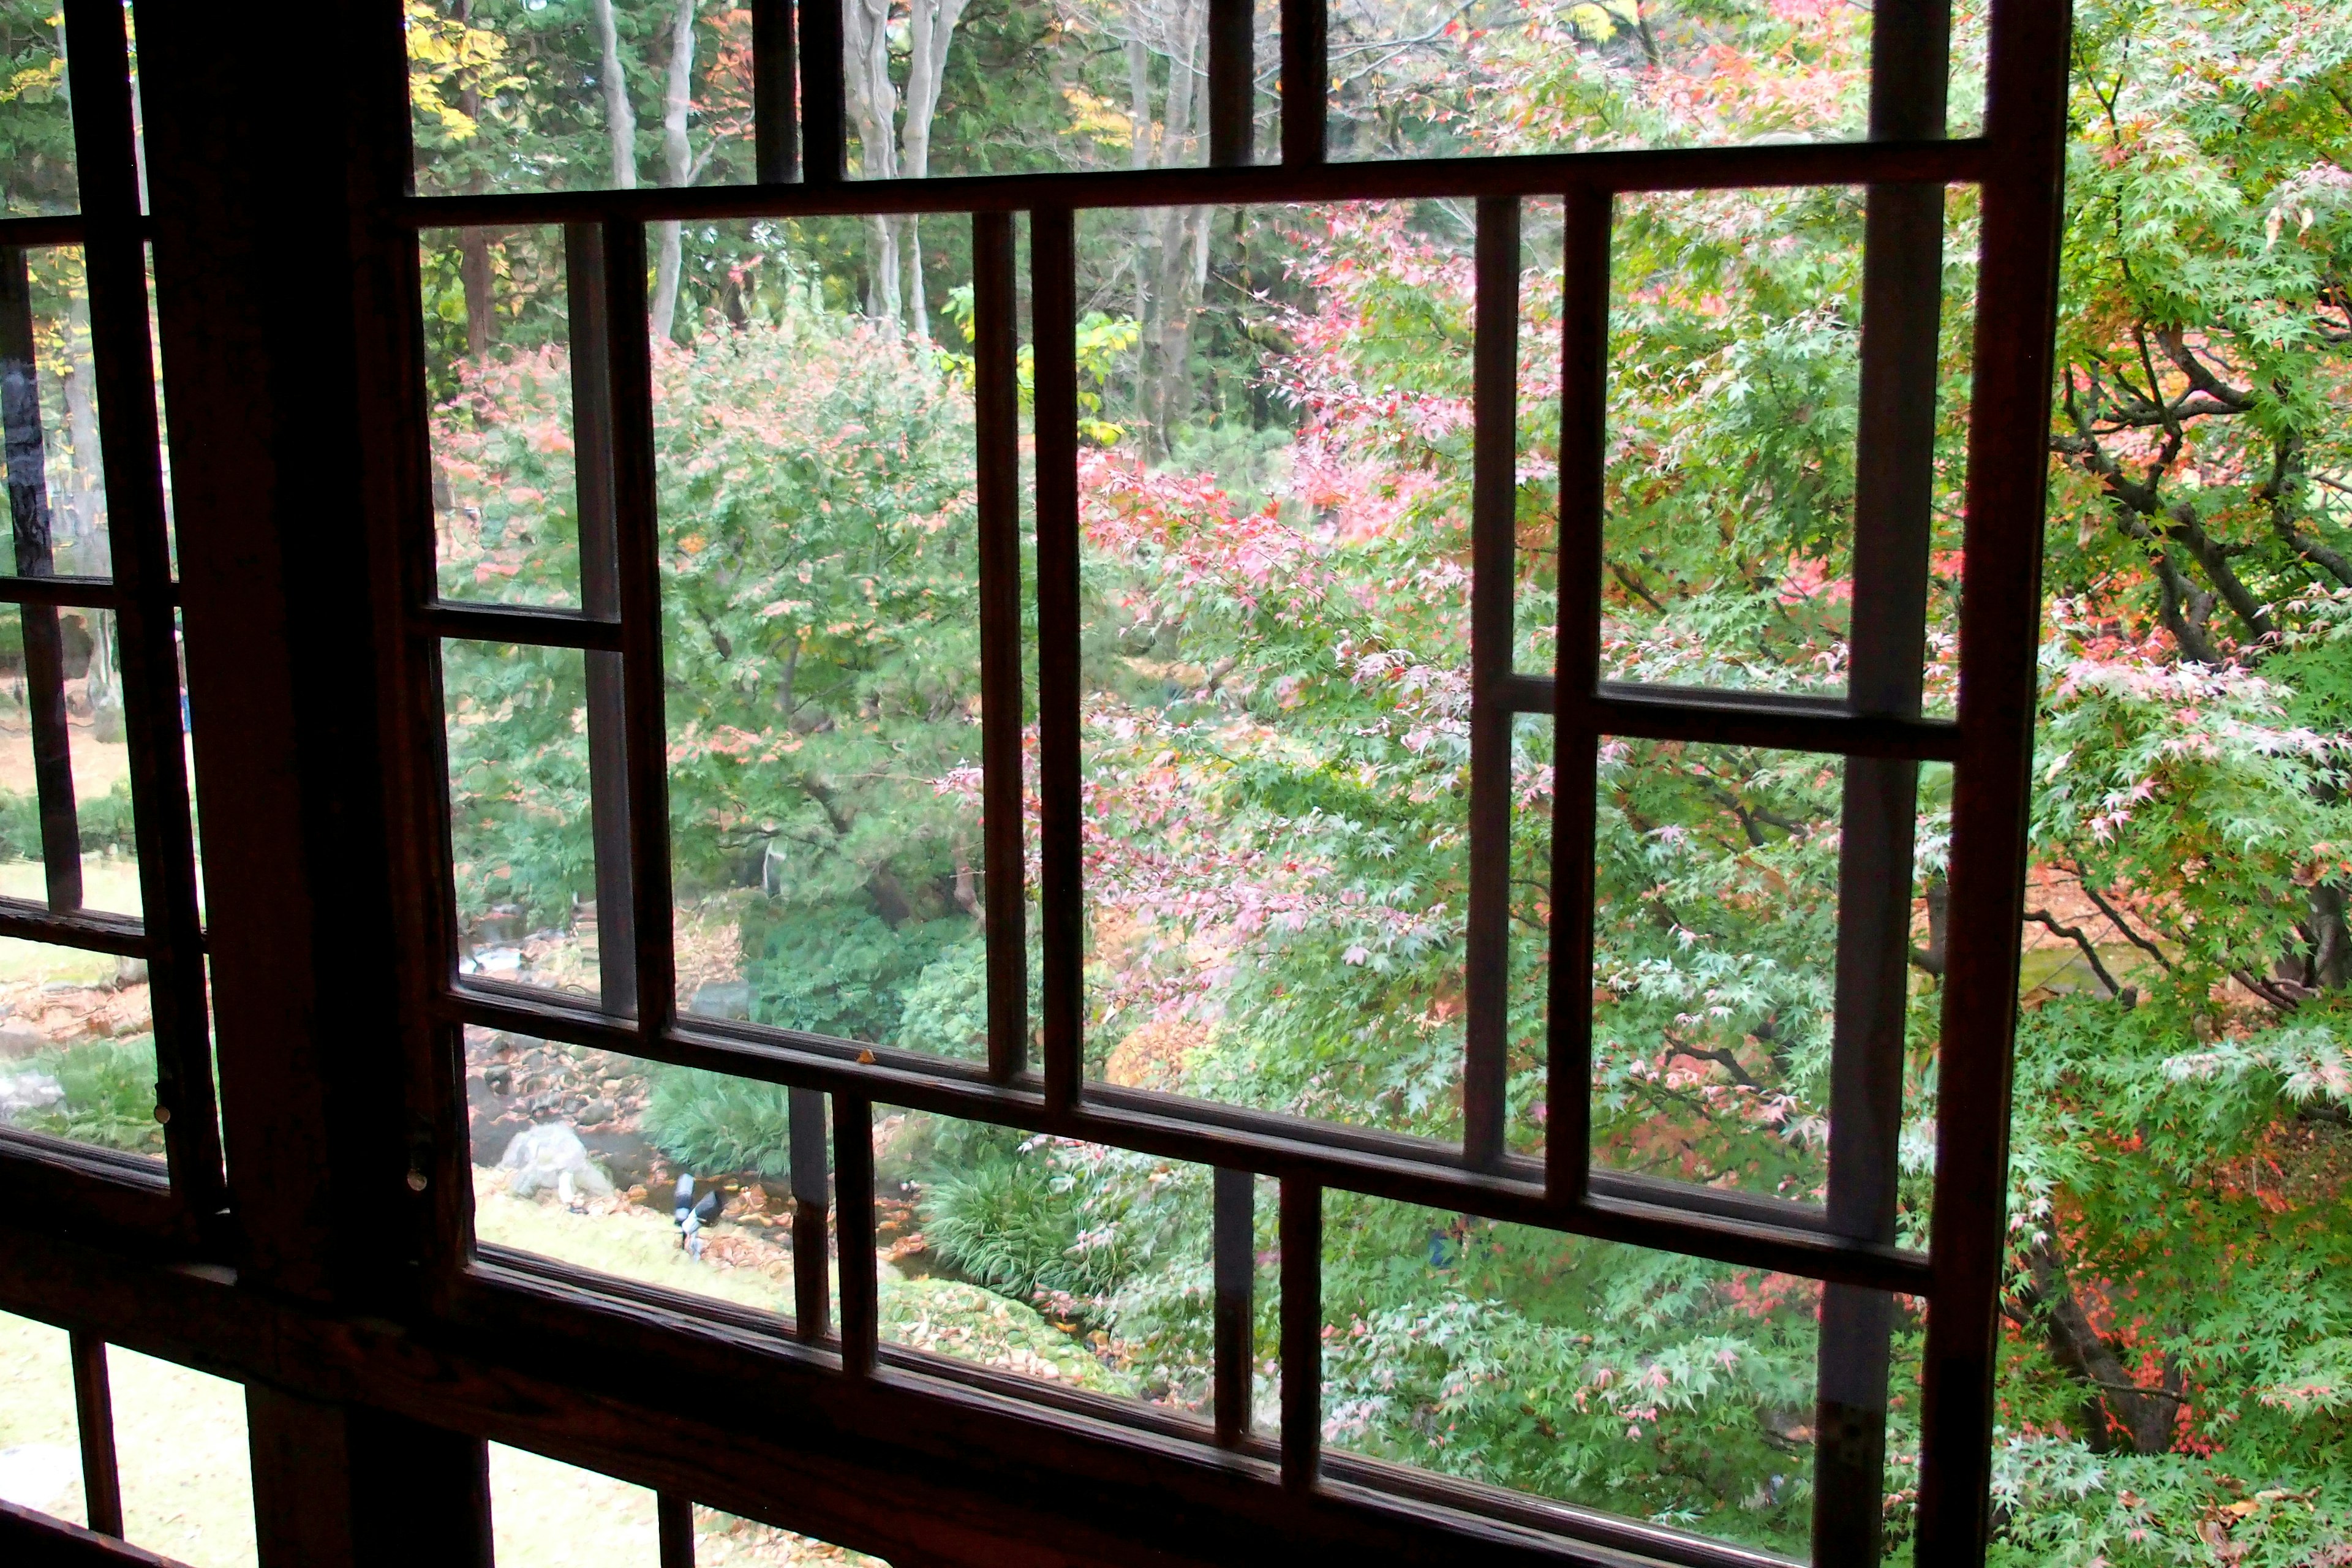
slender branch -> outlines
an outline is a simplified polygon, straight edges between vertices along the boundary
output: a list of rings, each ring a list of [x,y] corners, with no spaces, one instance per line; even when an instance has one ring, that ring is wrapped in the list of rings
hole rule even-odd
[[[2066,925],[2045,910],[2025,910],[2024,920],[2041,924],[2056,933],[2071,939],[2081,951],[2092,970],[2112,997],[2120,997],[2124,990],[2107,969],[2087,934],[2081,928]]]
[[[2126,923],[2121,912],[2086,880],[2081,880],[2079,870],[2077,876],[2083,891],[2124,937],[2150,956],[2168,973],[2174,966],[2156,943],[2141,936]]]

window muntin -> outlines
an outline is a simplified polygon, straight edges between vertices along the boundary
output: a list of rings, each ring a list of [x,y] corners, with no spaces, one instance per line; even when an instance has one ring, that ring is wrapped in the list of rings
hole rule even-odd
[[[2002,178],[1979,143],[1929,149],[1764,145],[1682,161],[1613,158],[1347,172],[1321,169],[1323,135],[1297,104],[1286,118],[1283,164],[1223,188],[1171,172],[1150,180],[1035,180],[990,187],[972,220],[974,415],[980,449],[978,552],[1018,563],[1024,531],[1016,413],[1024,395],[1073,418],[1036,417],[1036,903],[1021,884],[1022,702],[983,703],[982,791],[986,816],[987,1061],[933,1065],[873,1044],[688,1013],[679,1005],[660,616],[661,516],[648,365],[635,352],[660,236],[640,222],[751,214],[822,226],[846,206],[934,214],[958,198],[908,187],[846,196],[833,191],[840,107],[821,73],[803,81],[810,117],[792,128],[815,177],[803,187],[574,201],[558,209],[470,198],[416,206],[420,225],[559,213],[608,258],[603,311],[610,342],[616,579],[611,610],[532,619],[533,639],[620,656],[616,722],[629,753],[604,776],[628,798],[598,842],[598,878],[620,861],[629,879],[634,971],[623,996],[607,984],[600,1014],[461,984],[451,1011],[474,1024],[609,1042],[827,1093],[844,1122],[871,1117],[873,1100],[1213,1165],[1279,1171],[1284,1386],[1279,1462],[1294,1484],[1312,1485],[1321,1464],[1319,1392],[1310,1375],[1326,1185],[1819,1280],[1839,1329],[1821,1348],[1823,1369],[1884,1361],[1887,1315],[1841,1304],[1885,1293],[1971,1295],[1895,1245],[1894,1189],[1901,1088],[1887,1089],[1886,1019],[1901,1037],[1901,989],[1861,984],[1906,923],[1843,918],[1837,977],[1860,988],[1831,1045],[1832,1096],[1853,1100],[1832,1141],[1823,1211],[1590,1168],[1581,1089],[1591,1058],[1590,927],[1564,916],[1591,900],[1592,775],[1603,740],[1765,747],[1843,758],[1875,800],[1916,764],[1958,756],[1960,731],[1917,718],[1918,606],[1898,571],[1857,563],[1857,671],[1845,694],[1805,704],[1603,683],[1600,657],[1607,300],[1612,201],[1649,189],[1856,184],[1889,211],[1954,183]],[[1076,428],[1085,389],[1070,206],[1141,205],[1226,189],[1268,198],[1479,195],[1473,534],[1469,974],[1507,976],[1513,795],[1550,800],[1553,853],[1541,1158],[1512,1103],[1512,1042],[1527,1012],[1507,985],[1474,984],[1465,994],[1461,1151],[1087,1081],[1084,1038],[1080,703],[1074,676],[1082,642]],[[1561,210],[1559,659],[1553,677],[1515,673],[1508,609],[1517,528],[1517,345],[1523,204],[1549,188],[1572,191]],[[1934,316],[1885,302],[1864,279],[1860,433],[1864,456],[1910,436],[1924,388],[1889,375],[1869,346],[1934,335]],[[873,1364],[876,1301],[850,1285],[877,1243],[868,1149],[839,1142],[842,1366],[854,1375]],[[1909,907],[1912,811],[1856,812],[1848,789],[1843,827],[1871,908]],[[982,595],[979,663],[982,687],[1016,691],[1028,616],[1018,570],[1001,570]],[[1866,1434],[1819,1454],[1821,1491],[1875,1493],[1879,1397],[1861,1388],[1823,1389]],[[1925,555],[1925,520],[1863,487],[1858,536]],[[1550,788],[1513,787],[1513,731],[1537,715],[1555,721]],[[520,631],[518,619],[440,603],[425,613],[440,635]],[[1029,216],[1031,353],[1018,342],[1019,288],[1008,206]],[[1942,1220],[1971,1237],[1988,1222],[1980,1203]],[[1968,1475],[1981,1462],[1948,1448],[1930,1458]],[[1999,1053],[1961,1075],[1979,1097]],[[1044,938],[1034,981],[1024,951],[1033,921]],[[1863,1551],[1831,1524],[1834,1561]],[[1622,1528],[1549,1519],[1571,1535]],[[1295,65],[1313,52],[1290,28]]]

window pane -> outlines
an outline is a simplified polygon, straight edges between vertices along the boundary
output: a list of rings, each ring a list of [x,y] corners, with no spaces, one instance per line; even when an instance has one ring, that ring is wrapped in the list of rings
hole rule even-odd
[[[1604,742],[1597,797],[1593,1152],[1595,1165],[1801,1201],[1819,1201],[1826,1171],[1828,1076],[1835,984],[1841,758],[1700,744],[1613,740]]]
[[[110,1149],[161,1157],[163,1131],[156,1121],[156,1058],[145,966],[135,960],[15,939],[0,939],[0,1123]]]
[[[1470,237],[1436,210],[1397,205],[1340,208],[1186,209],[1098,216],[1089,245],[1150,278],[1142,325],[1090,316],[1081,329],[1081,379],[1088,396],[1081,470],[1086,585],[1082,678],[1087,845],[1089,1071],[1110,1081],[1444,1139],[1458,1138],[1467,816]]]
[[[655,0],[618,0],[586,6],[538,0],[433,0],[408,11],[407,37],[417,190],[421,195],[748,183],[752,177],[751,10],[739,6],[676,6]]]
[[[594,838],[590,797],[585,658],[578,650],[448,639],[445,644],[443,671],[460,973],[596,995],[600,980],[593,916],[596,894]]]
[[[244,1391],[240,1384],[110,1345],[107,1351],[126,1538],[130,1542],[197,1568],[250,1568],[257,1561],[249,1445]]]
[[[5,89],[0,89],[0,215],[14,216],[74,212],[79,206],[79,194],[61,13],[52,6],[29,5],[11,8],[0,21],[0,70],[5,70]]]
[[[1602,648],[1602,677],[1692,686],[1843,694],[1844,641],[1851,614],[1854,441],[1859,375],[1862,199],[1856,189],[1691,193],[1623,199],[1613,229]]]
[[[45,729],[61,717],[65,747],[55,785],[59,799],[71,799],[79,850],[82,908],[136,915],[142,910],[115,617],[105,610],[0,605],[0,895],[47,903],[50,897],[44,864],[45,842],[38,786],[37,715]],[[61,677],[45,706],[35,668],[54,668]],[[24,635],[29,622],[39,639],[29,660]]]
[[[1513,1152],[1540,1157],[1547,1143],[1549,1039],[1548,1036],[1551,898],[1552,813],[1555,784],[1553,723],[1549,716],[1523,714],[1514,716],[1510,800],[1508,974],[1506,1071],[1507,1144]]]
[[[521,1036],[469,1026],[466,1033],[467,1084],[474,1175],[476,1240],[536,1254],[593,1271],[789,1317],[793,1305],[786,1091],[775,1086]],[[715,1194],[714,1207],[689,1236],[678,1217],[677,1180],[691,1177],[688,1208]]]
[[[0,564],[9,574],[107,575],[111,563],[88,289],[80,247],[32,247],[0,257],[0,265],[21,266],[30,308],[30,352],[38,397],[6,411],[12,440],[23,440],[31,433],[20,424],[37,421],[39,437],[37,464],[29,492],[12,483],[11,507],[31,506],[28,513],[14,519],[15,547]],[[21,331],[22,319],[5,331]]]
[[[689,1010],[955,1058],[986,1055],[977,500],[966,288],[928,297],[937,339],[825,310],[784,226],[762,224],[696,231],[692,273],[729,287],[689,296],[679,314],[709,299],[687,342],[656,348],[655,397],[663,535],[672,808],[681,1005]],[[968,247],[968,226],[934,219],[930,232]]]
[[[916,37],[908,5],[887,0],[856,0],[845,7],[845,98],[850,174],[861,178],[1199,166],[1209,163],[1208,6],[1201,0],[1077,0],[1055,7],[970,7],[946,33],[936,110],[929,114],[909,89]],[[1258,163],[1276,161],[1278,0],[1258,0],[1255,26],[1254,141]]]
[[[563,230],[555,226],[512,230],[427,230],[420,242],[434,479],[438,593],[446,598],[571,605],[579,604],[579,508]]]
[[[886,1561],[698,1505],[695,1509],[695,1562],[698,1568],[713,1568],[723,1564],[835,1565],[845,1568],[890,1568]]]
[[[65,1330],[0,1312],[0,1499],[79,1525],[87,1523],[69,1341]]]
[[[498,1568],[657,1568],[660,1560],[656,1494],[651,1489],[494,1442],[488,1446],[493,1552]]]
[[[874,1130],[882,1341],[1074,1389],[1207,1414],[1213,1376],[1213,1287],[1210,1266],[1211,1172],[1201,1166],[920,1112],[879,1107]]]
[[[1811,1519],[1822,1286],[1811,1280],[1335,1192],[1324,1200],[1324,1440],[1333,1447],[1804,1558]],[[1897,1426],[1911,1422],[1921,1315],[1902,1298],[1893,1303]]]

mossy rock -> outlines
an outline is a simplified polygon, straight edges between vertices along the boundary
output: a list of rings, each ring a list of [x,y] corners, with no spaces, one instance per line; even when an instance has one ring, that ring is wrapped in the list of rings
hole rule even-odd
[[[1129,1398],[1140,1396],[1136,1379],[1106,1364],[1073,1336],[1055,1328],[1032,1308],[970,1284],[932,1277],[884,1281],[879,1300],[881,1336],[887,1342],[1097,1394]]]

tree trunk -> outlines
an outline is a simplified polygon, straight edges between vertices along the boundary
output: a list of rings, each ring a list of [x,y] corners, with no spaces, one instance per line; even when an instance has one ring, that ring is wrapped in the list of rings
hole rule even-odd
[[[666,184],[679,188],[691,182],[693,166],[687,125],[690,109],[697,0],[681,0],[673,26],[665,96],[664,142]],[[675,219],[656,224],[658,243],[655,293],[651,307],[653,336],[658,341],[672,337],[682,266],[682,225]]]
[[[66,338],[58,365],[66,413],[66,430],[70,463],[70,488],[67,496],[68,532],[76,549],[76,571],[105,573],[111,570],[110,563],[88,559],[88,546],[104,522],[103,472],[89,351],[91,341],[87,292],[79,290],[68,294]]]
[[[842,8],[849,105],[859,136],[861,174],[867,179],[889,179],[898,175],[896,133],[898,93],[890,79],[887,35],[890,0],[847,0]],[[901,263],[897,220],[877,215],[869,226],[867,313],[896,331],[901,325]]]
[[[2028,1314],[2039,1317],[2053,1355],[2063,1369],[2086,1385],[2084,1415],[2090,1446],[2104,1452],[2112,1445],[2111,1425],[2121,1427],[2133,1453],[2146,1456],[2170,1450],[2178,1417],[2186,1404],[2186,1373],[2172,1355],[2165,1357],[2158,1387],[2145,1388],[2136,1383],[2090,1321],[2073,1290],[2054,1243],[2044,1238],[2028,1255],[2032,1283],[2023,1294]]]
[[[635,144],[636,123],[620,49],[614,0],[593,0],[602,48],[600,80],[605,105],[611,163],[611,183],[614,188],[634,189],[637,184]]]
[[[494,339],[495,275],[488,230],[471,226],[459,231],[459,269],[467,318],[467,353],[477,360],[484,354]]]
[[[953,32],[964,6],[964,0],[910,0],[910,62],[901,136],[900,172],[904,178],[926,178],[931,134]],[[905,219],[904,245],[908,271],[907,306],[913,331],[926,339],[930,336],[918,218],[909,214]]]

